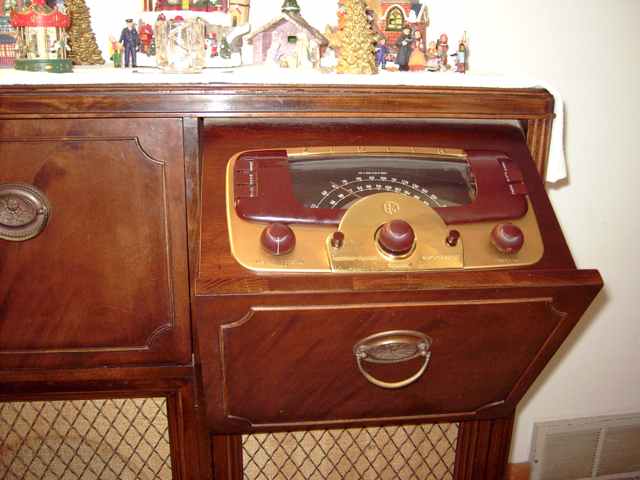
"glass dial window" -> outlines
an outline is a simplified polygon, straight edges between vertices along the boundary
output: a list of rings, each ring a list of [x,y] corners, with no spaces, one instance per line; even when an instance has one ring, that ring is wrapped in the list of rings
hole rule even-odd
[[[396,155],[357,155],[353,154],[304,157],[290,157],[289,165],[295,197],[307,208],[334,208],[345,209],[360,198],[379,193],[397,193],[418,199],[430,207],[445,207],[466,205],[472,202],[476,193],[475,184],[468,164],[465,160],[426,156]]]

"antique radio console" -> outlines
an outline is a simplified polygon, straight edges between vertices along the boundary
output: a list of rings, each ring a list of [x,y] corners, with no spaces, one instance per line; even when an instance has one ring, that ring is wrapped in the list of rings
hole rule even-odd
[[[530,207],[522,173],[516,162],[497,151],[469,151],[431,147],[395,147],[347,146],[251,151],[238,154],[229,162],[227,172],[227,213],[232,254],[246,268],[259,272],[323,272],[340,273],[385,272],[415,272],[445,269],[470,269],[511,267],[534,264],[542,257],[543,246],[534,211]]]
[[[104,86],[4,86],[0,98],[0,401],[11,402],[151,397],[165,399],[173,479],[355,478],[360,474],[344,438],[358,442],[350,428],[428,425],[452,433],[431,478],[503,479],[515,407],[603,285],[597,271],[577,270],[541,182],[553,116],[553,99],[545,90],[390,87],[223,85]],[[377,430],[367,435],[392,437],[402,452],[387,464],[410,463],[404,455],[410,446],[421,455],[415,439],[402,440]],[[11,434],[0,445],[27,463],[18,448],[31,440],[13,443]],[[374,475],[383,478],[419,478],[384,467]],[[393,445],[375,437],[384,452],[368,464],[373,469]],[[0,457],[0,476],[19,464]],[[269,447],[271,440],[284,431],[288,440]]]

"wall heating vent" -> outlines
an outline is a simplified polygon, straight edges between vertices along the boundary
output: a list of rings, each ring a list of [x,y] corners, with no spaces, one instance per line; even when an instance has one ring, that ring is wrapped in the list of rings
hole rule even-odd
[[[538,423],[534,427],[533,442],[530,460],[532,465],[531,480],[580,480],[585,479],[640,480],[640,414],[589,418]]]

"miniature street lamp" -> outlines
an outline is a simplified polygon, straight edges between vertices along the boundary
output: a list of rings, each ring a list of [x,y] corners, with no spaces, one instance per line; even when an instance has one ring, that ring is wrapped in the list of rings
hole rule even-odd
[[[58,10],[50,7],[42,0],[32,0],[30,7],[17,11],[11,11],[11,23],[17,31],[16,47],[17,51],[15,68],[19,70],[34,71],[44,71],[56,73],[72,72],[72,62],[66,57],[69,50],[67,33],[65,29],[70,26],[70,17]]]

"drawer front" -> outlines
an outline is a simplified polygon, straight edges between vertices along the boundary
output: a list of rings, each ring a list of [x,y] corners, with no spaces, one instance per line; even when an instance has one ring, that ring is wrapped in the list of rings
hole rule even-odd
[[[254,427],[292,424],[304,422],[366,418],[387,418],[445,414],[472,415],[505,401],[564,316],[552,308],[551,298],[523,299],[387,304],[253,307],[242,320],[220,327],[220,346],[224,384],[223,406],[227,417],[242,420]],[[398,331],[423,333],[430,341],[430,355],[392,363],[357,362],[353,347],[371,335]],[[398,383],[417,376],[428,360],[424,374],[403,388],[393,389],[376,386],[375,382]]]
[[[86,366],[156,362],[187,362],[190,358],[184,180],[181,122],[174,120],[103,120],[7,121],[0,128],[0,186],[10,184],[34,187],[49,203],[49,219],[39,236],[23,241],[0,240],[0,368]],[[0,206],[10,216],[7,203],[14,198],[7,196]]]

